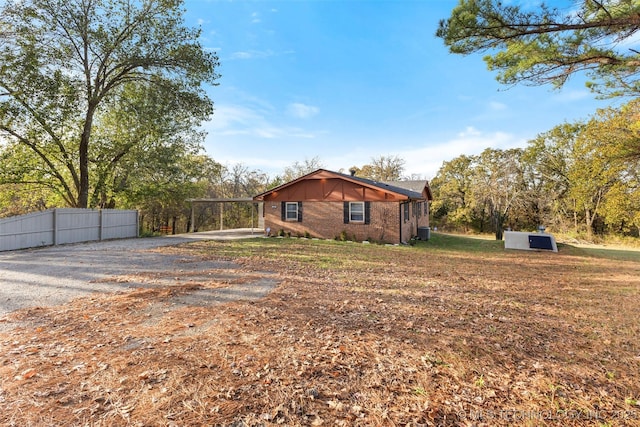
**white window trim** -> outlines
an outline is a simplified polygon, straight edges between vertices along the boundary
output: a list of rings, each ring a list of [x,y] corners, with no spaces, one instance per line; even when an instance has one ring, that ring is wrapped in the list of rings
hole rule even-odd
[[[298,221],[299,214],[298,207],[298,202],[286,202],[285,205],[285,220],[287,221],[294,222]],[[291,218],[290,219],[289,214],[294,212],[293,210],[289,211],[289,206],[295,206],[295,217]]]
[[[365,202],[349,202],[349,222],[352,223],[365,223]],[[360,205],[362,210],[360,212],[356,212],[357,214],[361,214],[363,219],[359,220],[354,220],[353,217],[353,213],[352,206],[354,205]]]

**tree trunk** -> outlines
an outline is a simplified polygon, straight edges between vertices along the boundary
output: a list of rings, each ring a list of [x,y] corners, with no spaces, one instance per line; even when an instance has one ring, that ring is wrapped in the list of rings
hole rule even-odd
[[[97,106],[97,102],[90,99],[85,119],[83,131],[80,142],[79,151],[79,160],[80,184],[78,191],[77,208],[87,208],[89,200],[89,145],[93,119]]]
[[[495,225],[495,234],[496,240],[502,240],[503,238],[503,230],[504,220],[506,216],[502,215],[499,211],[494,213]]]
[[[593,223],[595,216],[589,209],[585,209],[585,214],[586,236],[588,241],[592,241],[593,233]]]

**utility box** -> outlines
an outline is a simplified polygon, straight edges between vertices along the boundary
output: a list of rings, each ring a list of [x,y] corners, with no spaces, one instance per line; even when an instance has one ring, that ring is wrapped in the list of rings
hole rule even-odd
[[[426,241],[430,239],[430,227],[418,227],[418,238],[421,240]]]
[[[529,250],[548,251],[557,252],[557,245],[554,236],[546,233],[533,233],[523,232],[505,231],[504,235],[505,249]]]

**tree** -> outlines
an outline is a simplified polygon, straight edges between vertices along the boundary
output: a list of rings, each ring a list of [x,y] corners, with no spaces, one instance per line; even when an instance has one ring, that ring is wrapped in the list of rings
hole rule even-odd
[[[436,221],[441,218],[446,219],[447,224],[457,228],[461,227],[468,232],[474,221],[474,207],[472,190],[473,176],[473,169],[478,160],[477,156],[470,156],[462,155],[449,161],[444,162],[434,178],[430,182],[431,188],[434,194],[431,210]]]
[[[146,113],[156,118],[156,126],[171,114],[167,109],[174,108],[179,117],[188,118],[188,124],[195,126],[212,113],[212,104],[201,87],[201,83],[215,83],[218,60],[215,55],[204,50],[198,41],[199,30],[184,27],[182,0],[9,0],[1,7],[2,25],[0,29],[0,138],[16,147],[21,146],[31,153],[31,158],[42,172],[35,184],[54,188],[67,205],[86,208],[90,203],[91,190],[101,192],[91,180],[93,166],[98,173],[98,188],[101,184],[100,173],[125,157],[135,141],[114,141],[104,135],[96,141],[94,133],[96,126],[106,125],[106,114],[115,110],[125,111],[130,100],[127,95],[143,87],[147,94],[134,98]]]
[[[355,172],[355,174],[362,177],[378,181],[397,181],[402,179],[402,175],[404,171],[405,160],[393,155],[386,156],[382,155],[371,159],[371,163],[364,165],[360,168],[356,167],[350,169]]]
[[[502,239],[504,225],[508,218],[510,213],[523,191],[523,184],[521,164],[523,149],[515,149],[503,150],[487,148],[480,155],[473,176],[474,193],[477,200],[488,207],[489,212],[497,241]]]
[[[207,156],[193,154],[180,151],[180,146],[157,146],[147,152],[144,157],[137,158],[134,163],[129,166],[137,172],[122,178],[127,180],[126,188],[118,196],[125,206],[140,210],[141,222],[148,230],[158,231],[161,226],[170,226],[174,233],[178,230],[177,223],[180,218],[185,220],[183,230],[187,232],[188,226],[186,222],[190,216],[187,199],[202,197],[205,193],[211,176],[219,171],[219,165]]]
[[[571,185],[569,170],[575,164],[574,148],[576,140],[585,127],[583,122],[561,124],[546,132],[539,134],[535,139],[531,140],[523,156],[523,160],[533,171],[537,178],[535,194],[528,194],[532,198],[536,197],[538,209],[540,213],[540,223],[553,226],[557,230],[565,230],[570,227],[565,223],[570,220],[576,230],[578,226],[578,214],[575,200],[570,197],[569,192]]]
[[[588,122],[576,140],[573,150],[574,161],[568,171],[568,176],[570,184],[569,193],[576,202],[577,209],[583,212],[587,238],[591,239],[597,219],[604,222],[608,216],[609,221],[633,223],[635,214],[640,203],[637,178],[639,164],[637,160],[632,160],[625,152],[629,139],[633,140],[635,136],[627,131],[628,126],[634,124],[627,122],[630,109],[640,104],[632,103],[621,110],[609,109],[599,110],[595,116]]]
[[[620,110],[609,110],[613,113],[611,119],[612,127],[610,131],[616,133],[616,140],[619,144],[620,155],[630,161],[640,161],[640,99],[634,99],[620,108]]]
[[[204,119],[202,106],[195,101],[187,104],[172,92],[142,84],[132,85],[127,84],[123,87],[121,99],[111,103],[94,126],[93,151],[90,159],[91,175],[94,179],[90,201],[90,205],[105,208],[114,208],[118,193],[127,190],[133,185],[143,182],[138,175],[148,167],[158,171],[172,169],[174,163],[184,162],[184,159],[196,159],[201,150],[201,143],[205,135],[196,129],[196,122]],[[141,158],[147,163],[141,168],[137,163]]]
[[[317,156],[310,159],[305,159],[304,162],[295,161],[293,164],[285,168],[280,180],[282,184],[296,179],[312,172],[323,167],[322,161]]]
[[[536,85],[550,83],[559,88],[574,74],[585,70],[592,79],[587,85],[604,96],[640,95],[640,83],[637,78],[640,61],[640,52],[624,44],[634,37],[640,28],[640,3],[636,0],[593,0],[575,1],[575,8],[551,8],[543,3],[531,9],[526,5],[514,5],[493,0],[460,0],[449,18],[441,21],[436,34],[442,38],[452,53],[467,54],[478,52],[490,52],[484,58],[490,70],[498,70],[498,81],[506,84],[527,83]]]

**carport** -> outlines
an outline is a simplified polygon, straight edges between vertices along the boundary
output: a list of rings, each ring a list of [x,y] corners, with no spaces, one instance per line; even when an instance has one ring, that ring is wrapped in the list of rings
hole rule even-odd
[[[256,202],[253,198],[247,197],[249,198],[208,198],[186,199],[190,204],[190,212],[191,218],[188,232],[193,232],[196,230],[195,223],[195,206],[198,204],[219,204],[220,206],[219,214],[220,218],[220,230],[224,230],[224,206],[228,203],[250,203],[255,207],[257,207],[258,216],[257,227],[260,229],[264,229],[263,202]],[[254,211],[257,209],[251,209],[251,229],[255,228],[255,218]]]

